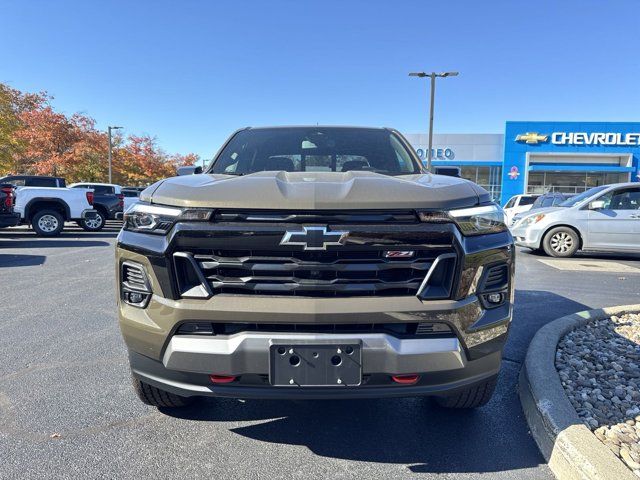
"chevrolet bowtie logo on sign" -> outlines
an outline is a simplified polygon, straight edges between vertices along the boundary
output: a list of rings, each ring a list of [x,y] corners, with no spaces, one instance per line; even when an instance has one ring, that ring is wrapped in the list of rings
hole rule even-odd
[[[327,246],[333,246],[344,245],[350,232],[340,231],[329,231],[324,227],[303,227],[303,231],[286,231],[279,245],[292,245],[303,246],[305,250],[326,250]]]
[[[519,142],[524,142],[527,144],[536,144],[548,141],[548,135],[542,135],[537,133],[531,132],[526,132],[528,133],[517,135],[515,140]]]

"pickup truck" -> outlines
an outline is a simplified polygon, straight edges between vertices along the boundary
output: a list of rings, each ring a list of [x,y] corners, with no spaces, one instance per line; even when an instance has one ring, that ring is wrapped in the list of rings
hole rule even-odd
[[[487,191],[468,180],[428,173],[407,141],[397,130],[382,128],[302,126],[241,129],[230,138],[203,173],[164,179],[143,190],[140,201],[127,210],[116,248],[119,323],[128,350],[135,391],[144,403],[164,408],[184,406],[196,396],[285,399],[394,397],[431,395],[446,408],[476,408],[488,402],[494,391],[512,316],[515,249],[501,208],[493,202]]]
[[[15,187],[10,184],[0,182],[0,228],[10,227],[19,224],[20,220],[20,215],[14,212]]]
[[[92,208],[93,198],[93,191],[85,189],[73,189],[60,187],[30,186],[38,177],[23,175],[14,175],[0,178],[0,184],[10,184],[16,186],[14,208],[15,212],[20,214],[20,224],[30,224],[37,235],[42,236],[56,236],[63,230],[65,221],[79,221],[86,222],[96,218],[96,211]],[[64,185],[64,181],[60,182],[56,177],[42,177],[46,179],[55,179],[55,185]]]
[[[94,193],[93,202],[93,206],[97,213],[96,218],[90,221],[80,222],[80,226],[86,230],[93,231],[101,230],[105,225],[107,220],[118,220],[122,219],[125,201],[125,197],[119,185],[93,182],[81,182],[69,185],[69,188],[81,188],[92,189]]]

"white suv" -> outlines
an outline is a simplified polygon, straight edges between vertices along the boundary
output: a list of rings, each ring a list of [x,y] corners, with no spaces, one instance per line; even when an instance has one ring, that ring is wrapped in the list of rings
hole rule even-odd
[[[541,195],[533,194],[519,194],[521,195],[516,195],[510,198],[503,208],[506,218],[506,224],[510,225],[512,220],[515,215],[525,212],[531,209],[534,202]]]

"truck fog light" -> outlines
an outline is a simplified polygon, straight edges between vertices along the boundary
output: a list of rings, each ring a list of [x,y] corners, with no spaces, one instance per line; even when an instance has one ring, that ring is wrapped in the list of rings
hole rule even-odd
[[[128,300],[132,303],[136,303],[134,304],[140,303],[143,301],[144,297],[142,293],[136,292],[131,292],[129,293],[128,294]]]
[[[132,291],[123,291],[123,301],[128,304],[133,306],[142,308],[146,307],[151,295],[148,293]]]
[[[495,305],[502,303],[503,299],[504,298],[502,293],[494,293],[486,295],[487,301],[492,304]]]

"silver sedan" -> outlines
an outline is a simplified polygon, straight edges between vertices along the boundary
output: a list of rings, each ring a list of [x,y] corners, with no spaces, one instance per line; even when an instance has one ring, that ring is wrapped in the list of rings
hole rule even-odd
[[[570,257],[579,250],[588,251],[632,252],[640,254],[640,183],[631,182],[595,187],[590,189],[561,203],[556,207],[537,210],[521,218],[511,226],[511,231],[517,245],[543,251],[551,256],[558,257]]]

